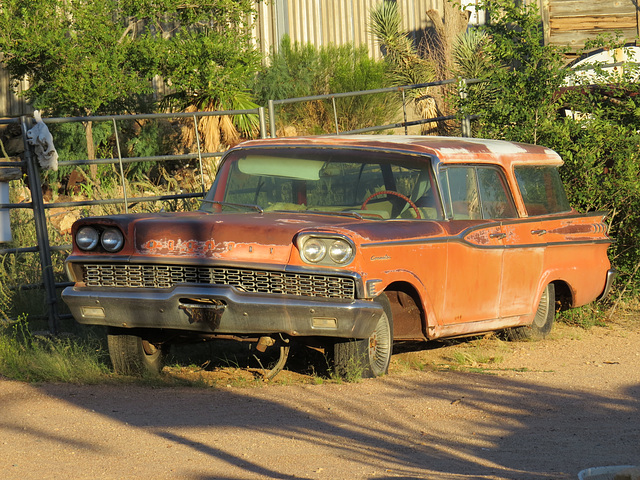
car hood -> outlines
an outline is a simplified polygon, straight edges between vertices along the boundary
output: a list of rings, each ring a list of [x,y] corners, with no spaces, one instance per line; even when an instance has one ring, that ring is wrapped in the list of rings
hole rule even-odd
[[[145,256],[184,257],[198,257],[204,259],[225,259],[237,262],[249,261],[253,262],[284,263],[289,260],[296,236],[301,232],[323,232],[343,234],[351,238],[357,243],[365,243],[389,240],[389,223],[333,215],[288,213],[284,212],[231,214],[192,214],[138,218],[129,223],[129,231],[133,234],[134,254]],[[437,235],[443,232],[436,222],[394,222],[393,236],[395,240]],[[415,228],[416,223],[422,223],[419,235]]]

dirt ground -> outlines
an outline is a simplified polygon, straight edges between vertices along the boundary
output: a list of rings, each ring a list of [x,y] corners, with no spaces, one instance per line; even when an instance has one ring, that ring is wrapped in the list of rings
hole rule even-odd
[[[355,383],[306,383],[284,371],[280,383],[242,386],[232,382],[213,388],[155,388],[138,385],[83,386],[63,384],[28,385],[0,378],[0,478],[5,479],[124,479],[139,478],[200,480],[211,479],[533,479],[577,479],[579,470],[596,466],[640,464],[640,318],[606,328],[596,327],[587,331],[561,325],[542,343],[505,343],[494,338],[431,345],[422,351],[399,345],[389,376]]]

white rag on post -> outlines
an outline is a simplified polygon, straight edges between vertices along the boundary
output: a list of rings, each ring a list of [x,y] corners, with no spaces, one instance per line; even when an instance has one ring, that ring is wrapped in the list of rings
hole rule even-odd
[[[39,161],[40,167],[56,171],[58,168],[58,154],[54,146],[52,136],[47,126],[42,120],[40,112],[37,109],[33,114],[36,123],[26,134],[29,144],[34,146],[35,153]]]

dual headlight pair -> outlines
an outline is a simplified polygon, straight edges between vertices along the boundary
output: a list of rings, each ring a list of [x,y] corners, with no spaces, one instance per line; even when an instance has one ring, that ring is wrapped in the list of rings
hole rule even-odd
[[[124,242],[124,238],[122,233],[118,228],[112,227],[108,227],[100,229],[90,226],[83,226],[77,232],[75,238],[76,243],[81,250],[88,251],[94,250],[100,243],[106,252],[114,253],[122,249]]]
[[[349,263],[353,260],[355,253],[355,247],[346,237],[338,236],[327,236],[312,234],[305,234],[298,237],[297,242],[301,257],[307,263],[329,265],[345,265]]]

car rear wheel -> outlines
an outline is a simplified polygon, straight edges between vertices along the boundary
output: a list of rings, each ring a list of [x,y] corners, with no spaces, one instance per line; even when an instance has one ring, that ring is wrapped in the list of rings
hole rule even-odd
[[[146,375],[158,375],[164,366],[164,359],[166,351],[166,346],[154,344],[140,336],[130,334],[129,332],[116,329],[109,329],[107,338],[110,357],[116,374],[141,376]]]
[[[539,340],[544,338],[551,332],[555,318],[555,289],[553,284],[548,284],[542,294],[533,322],[529,325],[508,329],[507,334],[510,340]]]
[[[338,341],[333,344],[332,355],[334,371],[337,375],[345,379],[368,378],[380,376],[387,373],[392,353],[393,341],[393,323],[390,305],[387,296],[383,294],[375,300],[381,303],[384,311],[370,337],[363,339],[351,339]]]

